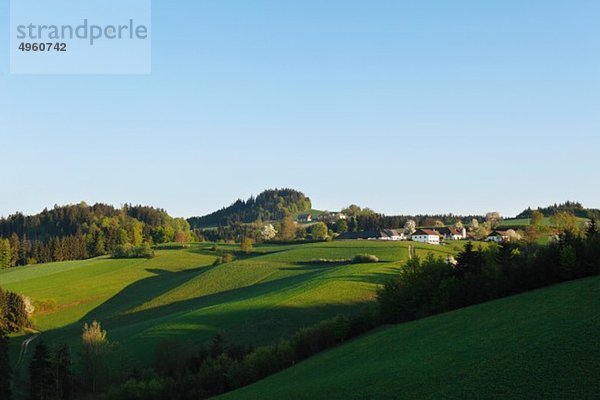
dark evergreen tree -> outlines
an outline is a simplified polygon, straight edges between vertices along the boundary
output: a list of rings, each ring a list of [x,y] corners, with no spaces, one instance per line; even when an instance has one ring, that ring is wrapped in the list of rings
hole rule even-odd
[[[9,343],[7,335],[5,331],[1,325],[0,327],[0,399],[4,399],[8,400],[12,397],[11,386],[11,381],[12,373],[10,365],[8,347]]]
[[[54,397],[59,400],[68,400],[72,398],[73,390],[73,383],[74,379],[72,369],[72,363],[71,354],[69,348],[66,344],[62,344],[57,347],[52,356],[53,389],[55,395]]]
[[[30,376],[30,400],[44,400],[51,399],[54,392],[52,362],[51,364],[49,349],[43,341],[40,341],[36,346],[34,354],[29,368]]]
[[[597,223],[595,218],[592,218],[590,221],[588,226],[586,232],[587,237],[590,238],[594,237],[598,234],[598,230]]]
[[[459,275],[463,275],[471,273],[478,273],[483,266],[483,258],[480,250],[474,250],[474,244],[470,241],[466,243],[463,251],[457,255],[457,263],[455,267],[456,270]]]

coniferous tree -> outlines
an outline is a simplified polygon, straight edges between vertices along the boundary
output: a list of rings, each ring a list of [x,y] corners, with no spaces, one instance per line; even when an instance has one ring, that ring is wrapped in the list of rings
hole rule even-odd
[[[49,349],[43,341],[39,341],[37,345],[29,368],[30,376],[30,400],[46,400],[52,398],[53,388],[53,375]]]
[[[13,233],[10,238],[10,243],[11,249],[14,249],[12,253],[12,261],[11,266],[15,266],[18,265],[19,259],[19,254],[18,249],[22,248],[21,247],[21,242],[18,235],[15,233]]]
[[[598,234],[598,230],[597,223],[595,218],[593,218],[591,219],[586,231],[586,234],[588,238],[591,238],[597,235]]]
[[[461,275],[472,273],[476,273],[480,271],[483,265],[483,258],[481,252],[474,250],[474,244],[470,241],[466,243],[463,251],[457,256],[457,262],[456,269],[460,276]]]
[[[68,400],[72,398],[73,388],[73,378],[71,354],[69,348],[66,344],[60,344],[52,356],[52,368],[55,398],[61,400]]]
[[[10,365],[8,349],[8,338],[5,331],[0,324],[0,399],[10,399],[12,395],[11,388],[11,381],[12,373]]]
[[[12,263],[13,254],[11,246],[9,240],[0,238],[0,269],[9,268]]]

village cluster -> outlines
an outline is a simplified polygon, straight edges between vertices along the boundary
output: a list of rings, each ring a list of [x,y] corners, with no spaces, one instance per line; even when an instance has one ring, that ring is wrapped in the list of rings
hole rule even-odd
[[[337,240],[369,240],[402,241],[411,240],[417,242],[439,245],[447,241],[468,240],[475,239],[473,234],[463,227],[459,229],[454,227],[434,227],[436,228],[394,229],[386,229],[367,231],[346,232],[341,234],[336,237]],[[495,229],[483,240],[498,243],[509,241],[514,237],[514,231]],[[346,215],[342,213],[332,213],[330,212],[318,217],[319,221],[330,220],[347,219]],[[297,221],[301,223],[309,223],[313,221],[312,214],[302,214],[297,217]]]

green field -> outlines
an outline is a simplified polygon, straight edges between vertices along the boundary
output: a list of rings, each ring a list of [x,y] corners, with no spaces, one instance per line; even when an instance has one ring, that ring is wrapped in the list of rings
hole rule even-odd
[[[498,224],[498,228],[524,228],[530,224],[530,218],[521,218],[519,219],[504,219]],[[548,217],[544,217],[541,224],[542,226],[551,227],[552,223],[551,218]],[[577,218],[577,219],[581,225],[589,220],[585,218]]]
[[[55,308],[35,313],[35,328],[42,332],[42,338],[50,342],[67,342],[77,349],[83,323],[98,319],[108,331],[110,340],[119,342],[135,362],[145,365],[152,361],[154,345],[164,338],[177,339],[193,344],[204,343],[222,330],[230,341],[252,344],[263,344],[290,335],[301,327],[341,313],[351,312],[372,304],[376,285],[396,272],[407,255],[407,243],[362,242],[332,242],[297,245],[272,245],[258,246],[253,254],[239,258],[234,262],[213,266],[216,255],[209,244],[199,244],[183,250],[160,250],[154,259],[117,260],[106,258],[23,267],[0,272],[0,286],[28,296],[35,302],[56,303]],[[322,258],[335,259],[349,258],[358,253],[376,254],[382,262],[375,264],[315,264],[308,261]],[[435,252],[439,254],[453,253],[463,245],[458,243],[451,246],[416,245],[419,253]],[[12,339],[12,356],[16,357],[23,336]],[[235,245],[218,245],[221,252],[238,250]]]
[[[600,276],[566,283],[420,320],[382,329],[315,356],[291,368],[257,383],[219,397],[225,399],[388,399],[483,398],[488,399],[521,398],[588,399],[597,398],[600,391]]]

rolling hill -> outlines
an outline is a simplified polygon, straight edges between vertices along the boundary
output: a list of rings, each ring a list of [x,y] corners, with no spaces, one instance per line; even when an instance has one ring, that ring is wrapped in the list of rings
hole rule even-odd
[[[271,189],[264,191],[257,196],[244,200],[239,199],[229,206],[216,211],[207,215],[196,217],[192,217],[187,220],[192,228],[203,228],[227,225],[231,223],[249,223],[254,222],[258,219],[265,221],[282,219],[287,214],[296,214],[309,211],[311,208],[311,200],[303,193],[293,189]]]
[[[377,399],[470,398],[489,399],[504,398],[596,399],[600,388],[600,276],[570,282],[408,323],[384,328],[311,358],[291,368],[255,384],[224,395],[219,399],[329,399],[333,398],[356,399]]]
[[[84,261],[73,261],[15,268],[0,272],[0,286],[30,297],[38,307],[34,315],[35,325],[47,343],[68,342],[77,350],[83,323],[98,320],[108,332],[109,339],[120,343],[131,359],[142,365],[152,362],[154,345],[166,338],[197,344],[208,341],[218,332],[223,332],[231,341],[252,344],[262,344],[292,333],[300,327],[372,304],[376,284],[397,271],[401,261],[406,258],[408,243],[354,242],[343,241],[298,245],[259,245],[249,257],[238,253],[238,260],[214,266],[217,255],[210,244],[198,244],[182,250],[159,250],[153,259],[116,260],[102,257]],[[321,258],[338,259],[351,257],[358,253],[376,254],[382,262],[375,264],[319,264],[310,261]],[[436,252],[440,254],[455,253],[461,244],[450,246],[416,245],[419,253]],[[233,245],[220,245],[217,253],[238,251],[240,247]],[[16,337],[12,339],[14,361],[23,337]]]

